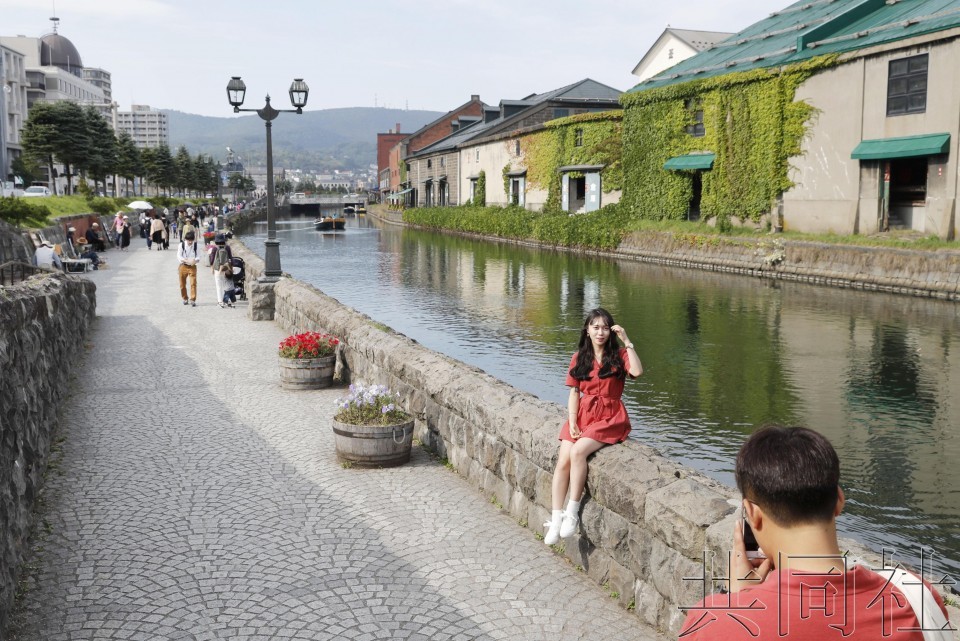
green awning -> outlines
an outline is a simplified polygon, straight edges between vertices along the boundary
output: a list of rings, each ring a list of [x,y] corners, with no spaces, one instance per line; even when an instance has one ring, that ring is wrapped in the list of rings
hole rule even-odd
[[[905,137],[865,140],[858,144],[851,154],[851,158],[865,160],[881,160],[935,155],[947,153],[950,139],[950,133],[938,133]]]
[[[664,165],[664,169],[671,170],[698,170],[711,169],[713,165],[715,157],[715,153],[700,153],[696,154],[690,154],[673,157],[666,161]]]

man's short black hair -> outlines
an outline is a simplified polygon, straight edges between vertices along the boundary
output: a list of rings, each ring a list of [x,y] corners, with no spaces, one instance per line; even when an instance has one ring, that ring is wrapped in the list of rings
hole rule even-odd
[[[737,457],[735,474],[738,487],[745,498],[761,506],[768,515],[781,526],[789,526],[833,519],[839,489],[839,459],[833,447],[825,437],[811,429],[800,427],[767,426],[754,433],[742,447]]]

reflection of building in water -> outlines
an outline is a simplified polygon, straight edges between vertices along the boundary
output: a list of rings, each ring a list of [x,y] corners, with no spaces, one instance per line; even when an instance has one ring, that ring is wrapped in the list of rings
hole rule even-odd
[[[791,383],[808,402],[801,409],[804,423],[827,434],[844,460],[844,484],[849,496],[855,500],[864,487],[871,487],[871,503],[882,506],[904,504],[929,514],[960,514],[960,504],[942,489],[944,474],[960,456],[960,442],[955,431],[960,424],[960,404],[953,398],[960,387],[960,351],[957,347],[959,326],[950,323],[951,315],[933,317],[924,311],[943,303],[897,298],[874,294],[832,292],[829,313],[822,302],[816,318],[810,318],[811,297],[824,294],[795,290],[784,296],[776,329],[782,339],[784,362]],[[825,321],[824,314],[836,314],[836,322]]]

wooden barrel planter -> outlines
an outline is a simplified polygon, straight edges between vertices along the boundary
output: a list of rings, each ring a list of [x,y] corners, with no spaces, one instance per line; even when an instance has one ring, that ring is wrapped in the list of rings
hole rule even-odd
[[[282,388],[293,390],[309,390],[325,388],[332,384],[336,355],[308,359],[301,359],[279,358],[280,378]]]
[[[413,435],[414,419],[412,418],[404,423],[392,425],[351,425],[332,420],[336,453],[340,460],[354,467],[368,468],[393,467],[407,463],[410,459]]]

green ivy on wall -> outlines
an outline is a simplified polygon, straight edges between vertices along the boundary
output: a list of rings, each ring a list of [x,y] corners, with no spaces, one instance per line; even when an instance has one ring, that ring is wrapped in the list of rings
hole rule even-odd
[[[512,170],[512,166],[509,162],[502,168],[502,174],[504,194],[509,197],[510,193],[510,178],[509,174]]]
[[[685,219],[692,194],[692,173],[664,170],[663,165],[671,157],[697,152],[715,153],[713,168],[702,173],[701,213],[705,217],[716,216],[722,227],[730,217],[755,220],[770,211],[777,197],[793,185],[788,177],[790,157],[800,153],[802,140],[815,109],[807,103],[794,101],[797,88],[808,78],[819,71],[837,64],[835,54],[782,68],[754,70],[720,76],[623,95],[620,100],[625,109],[623,132],[623,204],[638,217],[649,219]],[[692,137],[685,129],[695,121],[686,103],[693,98],[703,112],[704,137]]]
[[[480,207],[484,207],[486,204],[486,175],[484,170],[481,170],[478,175],[474,200],[474,204]]]
[[[606,193],[623,188],[623,168],[622,137],[623,111],[612,111],[580,114],[547,122],[543,130],[523,136],[520,140],[521,150],[526,163],[527,175],[527,185],[546,190],[548,194],[544,209],[548,211],[559,211],[561,182],[559,171],[560,167],[572,165],[602,165],[601,176],[602,191]],[[582,131],[582,145],[576,145],[578,129]],[[509,190],[506,180],[507,167],[504,172],[505,180],[505,190]]]
[[[404,159],[401,158],[399,162],[399,169],[400,183],[402,184],[407,182],[407,164]]]

